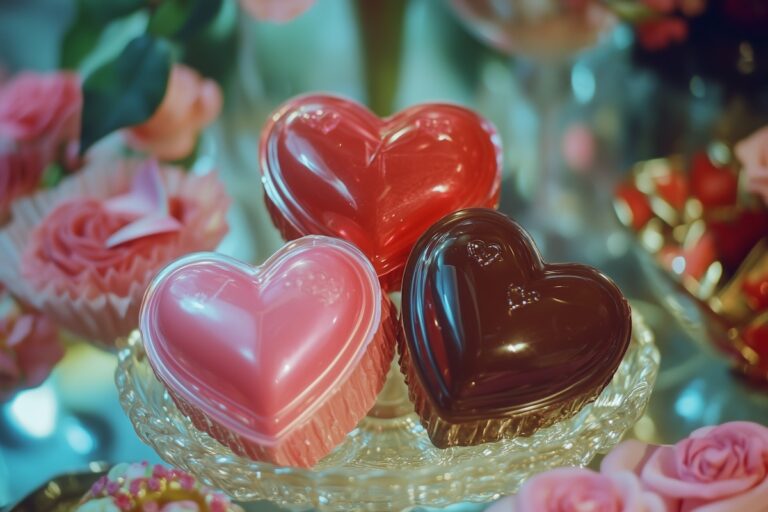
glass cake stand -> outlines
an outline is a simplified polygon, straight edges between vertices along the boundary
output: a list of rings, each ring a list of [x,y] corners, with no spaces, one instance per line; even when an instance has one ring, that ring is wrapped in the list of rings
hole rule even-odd
[[[242,501],[266,499],[293,510],[376,510],[399,511],[414,506],[442,507],[459,502],[486,502],[514,492],[526,478],[549,468],[561,466],[585,466],[596,454],[608,451],[640,417],[648,402],[658,370],[659,356],[652,333],[638,315],[634,315],[632,342],[615,376],[596,401],[586,406],[575,416],[529,436],[476,446],[438,449],[432,445],[407,399],[406,388],[395,365],[375,407],[341,445],[311,469],[280,467],[239,457],[203,432],[196,430],[188,419],[180,413],[149,365],[138,332],[122,341],[115,378],[122,405],[142,440],[154,448],[164,460],[193,474],[207,483]]]

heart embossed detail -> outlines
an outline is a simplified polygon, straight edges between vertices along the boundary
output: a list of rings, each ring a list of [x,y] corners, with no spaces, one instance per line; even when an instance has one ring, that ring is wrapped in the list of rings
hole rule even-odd
[[[577,264],[544,264],[531,238],[518,224],[494,210],[470,209],[453,213],[438,222],[420,238],[407,262],[403,281],[402,308],[401,365],[418,413],[436,446],[468,445],[527,434],[571,415],[599,394],[615,373],[629,345],[631,334],[630,306],[613,282],[593,268]]]
[[[142,336],[150,364],[182,410],[199,427],[241,454],[285,465],[310,466],[342,440],[371,407],[384,382],[394,350],[394,324],[388,300],[383,296],[376,274],[367,258],[348,242],[314,235],[288,244],[258,268],[218,254],[202,253],[183,258],[163,270],[152,284],[143,303],[140,318]]]
[[[288,240],[306,234],[318,234],[344,238],[359,247],[371,260],[386,290],[398,290],[404,263],[415,241],[429,226],[450,212],[473,206],[496,207],[499,198],[501,167],[501,151],[498,135],[491,124],[470,110],[457,106],[441,104],[425,104],[409,108],[389,118],[381,119],[357,103],[332,96],[312,95],[297,98],[283,105],[265,126],[260,143],[260,165],[264,183],[267,206],[276,225]]]

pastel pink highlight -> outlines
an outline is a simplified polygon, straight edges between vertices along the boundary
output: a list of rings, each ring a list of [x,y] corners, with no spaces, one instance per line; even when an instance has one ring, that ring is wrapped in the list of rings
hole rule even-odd
[[[198,429],[205,431],[240,455],[281,465],[311,467],[340,443],[374,404],[376,396],[382,388],[394,353],[395,311],[381,289],[374,269],[362,253],[345,241],[312,235],[288,244],[258,268],[218,254],[202,253],[183,258],[163,270],[151,285],[142,306],[140,326],[150,364],[179,407]]]

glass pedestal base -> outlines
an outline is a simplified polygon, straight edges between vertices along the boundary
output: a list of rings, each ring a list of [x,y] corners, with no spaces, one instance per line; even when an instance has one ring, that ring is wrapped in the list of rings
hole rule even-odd
[[[441,507],[460,502],[485,502],[516,491],[523,481],[534,474],[557,466],[585,466],[597,453],[609,450],[638,419],[647,405],[658,370],[659,356],[652,334],[638,315],[634,317],[632,342],[615,376],[596,401],[585,406],[576,416],[529,436],[476,446],[439,449],[433,446],[412,410],[399,370],[393,366],[389,379],[374,408],[335,450],[311,469],[280,467],[239,457],[203,432],[196,430],[188,419],[179,412],[146,360],[138,332],[122,343],[116,377],[121,403],[142,440],[154,448],[164,460],[191,473],[239,500],[268,499],[291,509],[399,511],[415,505]]]

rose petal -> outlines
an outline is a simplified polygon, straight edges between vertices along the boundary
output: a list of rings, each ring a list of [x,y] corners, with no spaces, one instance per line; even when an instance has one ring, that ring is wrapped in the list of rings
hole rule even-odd
[[[516,512],[568,512],[578,510],[596,510],[607,512],[664,512],[666,508],[662,500],[656,495],[644,491],[638,479],[632,472],[620,471],[609,476],[579,468],[558,468],[534,476],[525,483],[514,500],[514,506],[510,508]],[[505,500],[499,503],[494,510],[509,510],[508,506],[509,502]]]
[[[641,470],[646,464],[650,456],[660,447],[641,442],[637,440],[627,440],[618,445],[606,455],[601,463],[600,470],[603,474],[609,475],[615,472],[622,471],[630,471],[639,476]]]
[[[765,480],[757,486],[747,491],[732,497],[726,498],[712,502],[708,502],[705,500],[685,500],[681,505],[680,512],[733,512],[737,511],[762,512],[768,512],[768,480]]]
[[[117,231],[107,239],[105,246],[109,249],[117,247],[128,242],[155,235],[178,232],[182,227],[181,223],[174,218],[164,214],[157,214],[143,217],[129,224]]]
[[[641,478],[651,489],[663,495],[680,499],[719,500],[742,493],[761,483],[766,477],[768,462],[768,429],[759,425],[747,422],[731,422],[719,426],[700,429],[674,447],[662,447],[653,453],[641,472]]]

